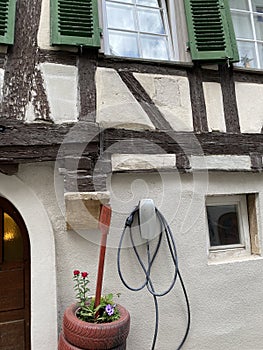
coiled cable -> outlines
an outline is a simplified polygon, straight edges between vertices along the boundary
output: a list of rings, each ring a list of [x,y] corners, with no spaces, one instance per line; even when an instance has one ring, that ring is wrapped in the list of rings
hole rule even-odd
[[[173,289],[178,276],[183,292],[187,308],[187,324],[184,336],[176,350],[180,350],[183,346],[189,333],[191,316],[190,311],[190,306],[188,297],[184,283],[178,267],[176,247],[172,232],[166,220],[159,210],[155,206],[155,213],[161,224],[161,231],[156,246],[151,257],[149,240],[146,241],[147,259],[147,267],[144,263],[139,253],[134,240],[132,226],[135,216],[138,215],[138,221],[139,219],[139,206],[136,206],[127,218],[121,236],[117,253],[117,267],[120,278],[125,287],[132,291],[140,291],[146,287],[153,298],[155,307],[155,327],[151,350],[155,349],[159,325],[159,319],[158,298],[168,294]],[[174,267],[174,270],[172,280],[168,288],[161,292],[156,292],[151,277],[151,270],[160,248],[162,241],[165,237],[167,241],[169,250],[171,255]],[[129,235],[135,255],[142,269],[145,276],[143,284],[138,287],[133,287],[126,282],[121,271],[121,251],[124,238],[127,233]],[[139,224],[139,230],[140,228],[140,222]]]

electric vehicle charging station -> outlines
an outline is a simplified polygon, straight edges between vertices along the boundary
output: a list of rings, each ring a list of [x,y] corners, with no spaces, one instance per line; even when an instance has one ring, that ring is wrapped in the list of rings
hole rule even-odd
[[[187,309],[187,324],[185,332],[179,344],[175,349],[181,350],[189,334],[191,317],[190,312],[190,306],[188,297],[184,283],[178,267],[178,262],[175,241],[171,230],[165,218],[155,206],[153,199],[141,199],[138,204],[126,219],[123,231],[120,239],[117,256],[118,273],[122,282],[129,290],[138,292],[146,288],[153,299],[155,307],[155,327],[151,350],[155,349],[158,334],[159,320],[159,315],[158,298],[166,295],[171,292],[175,285],[178,277],[184,296]],[[162,291],[156,291],[154,283],[151,277],[151,270],[164,240],[166,240],[174,267],[174,272],[169,287]],[[123,275],[121,265],[121,250],[123,245],[123,241],[126,235],[129,235],[135,255],[142,270],[145,276],[144,282],[139,287],[135,287],[127,283]],[[134,222],[134,218],[137,218],[139,230],[141,238],[144,242],[146,259],[147,263],[145,265],[145,256],[140,255],[135,243],[135,240],[133,236]],[[150,248],[151,244],[154,240],[158,241],[152,253]]]

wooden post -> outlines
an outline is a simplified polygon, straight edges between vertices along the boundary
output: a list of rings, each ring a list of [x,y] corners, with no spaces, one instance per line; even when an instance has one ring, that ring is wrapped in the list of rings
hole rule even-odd
[[[107,236],[109,232],[110,223],[111,219],[111,210],[110,206],[106,205],[102,205],[100,214],[99,223],[99,228],[102,234],[100,248],[100,252],[98,269],[97,280],[96,288],[95,303],[95,309],[100,303],[103,277],[104,267],[105,256],[106,250]]]

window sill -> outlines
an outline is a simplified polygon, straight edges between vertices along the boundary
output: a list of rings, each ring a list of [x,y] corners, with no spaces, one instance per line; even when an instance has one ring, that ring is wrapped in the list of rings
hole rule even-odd
[[[243,262],[248,261],[261,260],[263,259],[262,255],[252,254],[248,251],[244,249],[236,248],[237,249],[233,249],[221,250],[216,252],[214,251],[210,251],[208,257],[208,265],[216,265],[228,263]]]
[[[194,66],[193,62],[187,61],[162,60],[152,59],[136,58],[119,56],[107,55],[102,52],[99,53],[99,58],[104,59],[110,61],[124,62],[139,63],[153,65],[159,64],[157,65],[162,66],[177,66],[189,68]]]
[[[233,66],[234,73],[235,72],[242,73],[257,74],[262,75],[263,73],[263,69],[253,68],[247,68],[243,67]]]

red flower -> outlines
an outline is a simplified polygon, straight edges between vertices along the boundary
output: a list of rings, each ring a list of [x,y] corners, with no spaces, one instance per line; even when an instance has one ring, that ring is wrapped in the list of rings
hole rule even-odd
[[[86,278],[88,275],[88,273],[86,272],[82,272],[81,274],[83,278]]]
[[[80,271],[78,270],[74,270],[73,272],[74,276],[76,276],[80,274]]]

